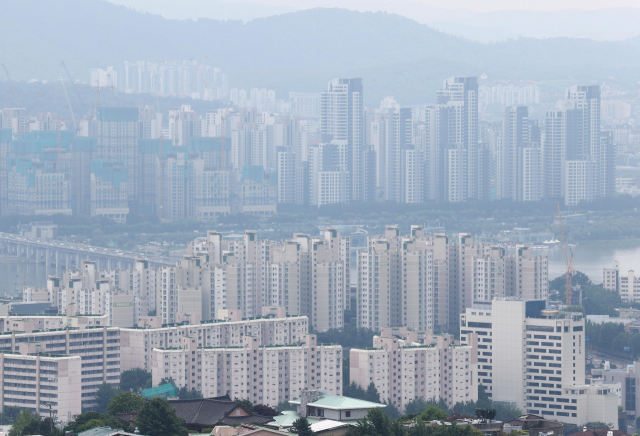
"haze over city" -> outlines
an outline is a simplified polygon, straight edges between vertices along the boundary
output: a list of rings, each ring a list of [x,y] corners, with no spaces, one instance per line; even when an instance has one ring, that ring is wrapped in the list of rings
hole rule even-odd
[[[0,345],[0,436],[245,436],[572,436],[636,436],[640,431],[640,278],[634,275],[640,264],[640,5],[629,0],[448,0],[57,0],[0,0]]]

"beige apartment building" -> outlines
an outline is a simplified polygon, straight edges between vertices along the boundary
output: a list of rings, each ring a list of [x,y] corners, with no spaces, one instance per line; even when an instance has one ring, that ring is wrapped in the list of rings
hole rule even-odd
[[[231,318],[222,319],[211,321],[201,321],[193,319],[191,323],[167,325],[163,326],[159,317],[148,317],[135,328],[126,328],[120,329],[120,335],[122,351],[121,361],[122,371],[141,367],[147,371],[152,371],[153,348],[163,348],[182,347],[184,337],[195,339],[198,347],[237,347],[243,345],[243,338],[250,336],[259,339],[259,344],[263,346],[270,345],[287,345],[299,342],[309,331],[309,325],[308,318],[304,316],[290,316],[276,317],[272,315],[253,319],[243,319],[240,311],[222,311],[231,313]]]
[[[120,329],[116,327],[100,327],[90,326],[86,328],[79,328],[67,327],[63,329],[22,333],[11,332],[0,334],[0,352],[8,353],[21,352],[21,347],[36,345],[40,347],[40,352],[48,356],[75,356],[80,358],[79,366],[79,372],[69,375],[69,382],[78,383],[79,389],[76,394],[82,408],[91,410],[95,405],[95,393],[103,383],[118,384],[120,377],[120,362],[121,358],[120,339]],[[5,383],[11,379],[6,377],[8,373],[3,372],[0,376],[0,383]],[[63,383],[59,378],[56,383]],[[60,416],[61,420],[67,417]]]
[[[44,343],[21,343],[16,352],[6,351],[0,351],[0,368],[2,372],[0,379],[0,410],[4,410],[5,406],[19,407],[44,416],[49,416],[50,412],[56,417],[65,422],[71,421],[73,416],[82,413],[82,385],[81,381],[82,361],[81,356],[58,355],[49,354],[43,351]]]
[[[260,337],[243,336],[241,346],[213,347],[198,347],[196,338],[184,337],[179,348],[153,348],[152,367],[153,384],[157,386],[163,378],[172,377],[177,386],[200,391],[204,397],[213,397],[228,394],[232,398],[248,399],[254,403],[275,406],[281,402],[298,398],[302,389],[321,389],[329,395],[340,395],[342,383],[342,346],[317,344],[316,335],[305,335],[298,344],[288,345],[260,345]]]
[[[621,275],[619,269],[619,262],[614,261],[612,268],[603,268],[603,287],[611,291],[619,293],[619,294],[623,302],[640,302],[640,277],[636,276],[634,270],[629,270],[627,275]]]
[[[421,226],[411,226],[411,234],[401,237],[397,226],[387,226],[384,235],[370,237],[368,249],[358,252],[358,326],[378,330],[385,327],[402,325],[418,330],[447,331],[465,309],[476,303],[490,301],[495,297],[517,296],[523,298],[546,298],[548,294],[548,256],[533,256],[527,246],[517,246],[514,254],[510,254],[502,247],[478,242],[468,233],[460,233],[456,241],[451,241],[443,234],[427,235]]]
[[[462,346],[456,345],[450,335],[433,335],[428,332],[410,331],[404,328],[384,328],[380,336],[375,336],[372,349],[350,349],[350,380],[365,389],[373,382],[380,395],[381,400],[390,402],[402,411],[408,402],[416,399],[435,400],[442,398],[451,406],[459,402],[476,401],[478,393],[477,372],[477,350],[474,345]]]

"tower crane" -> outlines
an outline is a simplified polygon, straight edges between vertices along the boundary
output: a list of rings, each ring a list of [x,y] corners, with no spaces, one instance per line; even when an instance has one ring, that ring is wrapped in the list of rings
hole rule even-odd
[[[4,63],[3,62],[2,66],[9,82],[13,93],[15,98],[17,102],[20,107],[23,107],[16,90],[13,82],[10,76],[9,72]]]
[[[570,306],[572,301],[572,291],[571,278],[573,266],[573,253],[571,253],[570,259],[567,252],[567,246],[564,233],[562,218],[559,201],[557,204],[559,223],[562,239],[562,243],[564,254],[566,269],[567,269],[566,276],[566,286],[565,290],[566,298],[566,302],[567,306]]]

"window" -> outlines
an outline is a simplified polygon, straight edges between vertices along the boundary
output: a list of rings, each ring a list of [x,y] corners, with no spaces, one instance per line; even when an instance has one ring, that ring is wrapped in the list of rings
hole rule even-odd
[[[351,411],[345,411],[345,417],[349,418],[350,416],[351,418]]]

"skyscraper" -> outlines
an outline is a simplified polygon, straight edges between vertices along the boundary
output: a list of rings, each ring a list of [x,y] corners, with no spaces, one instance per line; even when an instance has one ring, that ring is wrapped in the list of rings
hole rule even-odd
[[[321,124],[322,142],[327,143],[334,141],[346,141],[346,166],[345,170],[349,172],[348,179],[348,199],[357,201],[362,200],[364,191],[362,151],[363,143],[363,93],[362,78],[337,78],[329,82],[327,91],[321,94]]]
[[[507,198],[517,201],[536,201],[540,199],[542,189],[540,139],[540,129],[536,121],[528,119],[528,108],[524,106],[512,106],[506,108],[502,131],[502,140],[497,148],[496,194],[497,198]]]
[[[444,81],[443,89],[437,92],[437,104],[446,109],[438,118],[440,135],[446,134],[445,144],[439,144],[446,148],[441,155],[443,159],[439,164],[444,177],[439,177],[445,186],[443,200],[455,202],[470,199],[488,199],[487,184],[482,182],[482,178],[479,168],[480,162],[478,140],[478,86],[476,77],[452,77]]]

